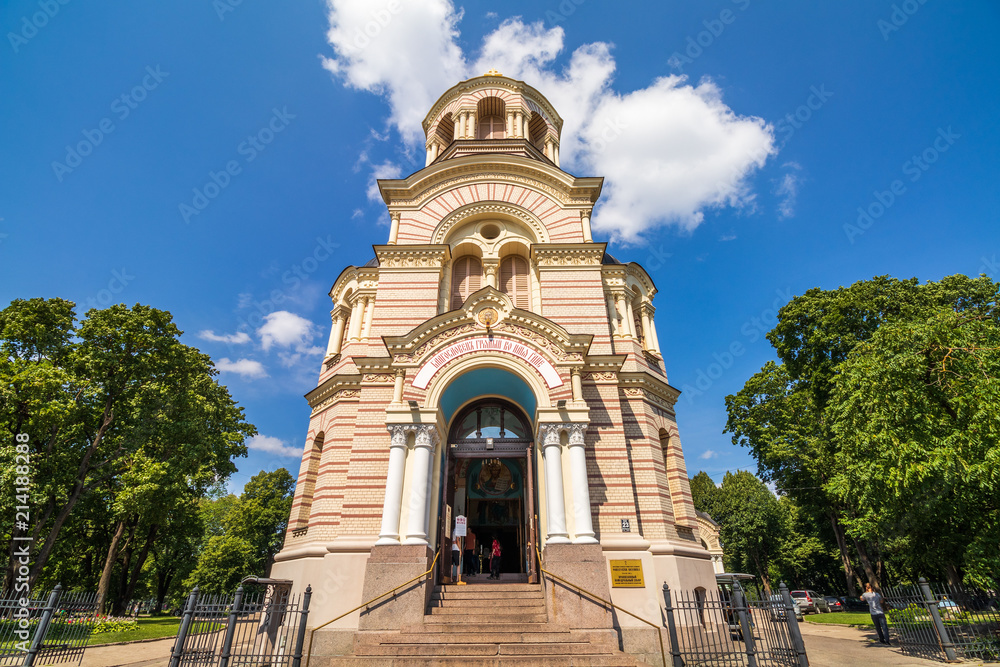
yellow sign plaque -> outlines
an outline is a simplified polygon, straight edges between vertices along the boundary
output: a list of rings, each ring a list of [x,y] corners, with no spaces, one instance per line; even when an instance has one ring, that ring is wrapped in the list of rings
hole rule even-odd
[[[641,560],[636,559],[634,560],[610,560],[612,587],[644,587],[643,573]]]

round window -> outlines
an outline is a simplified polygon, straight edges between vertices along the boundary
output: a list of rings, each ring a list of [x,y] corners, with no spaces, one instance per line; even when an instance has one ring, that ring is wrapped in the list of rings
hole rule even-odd
[[[484,239],[491,240],[496,239],[500,234],[500,229],[498,225],[490,223],[491,224],[484,225],[480,230],[480,234]]]

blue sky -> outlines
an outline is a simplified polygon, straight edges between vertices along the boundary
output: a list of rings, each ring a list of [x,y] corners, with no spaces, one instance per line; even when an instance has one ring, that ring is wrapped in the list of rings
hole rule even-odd
[[[677,3],[517,2],[452,4],[443,0],[266,3],[258,0],[201,0],[161,3],[12,0],[0,6],[0,299],[59,296],[78,302],[78,312],[116,302],[149,304],[172,312],[186,340],[215,358],[231,391],[262,435],[232,482],[235,490],[260,469],[296,468],[310,413],[302,395],[313,387],[329,325],[327,290],[345,265],[365,263],[388,234],[383,206],[370,196],[373,177],[412,173],[423,165],[418,123],[435,97],[460,79],[496,67],[541,89],[566,119],[563,168],[580,176],[606,175],[608,202],[595,211],[595,234],[619,259],[643,262],[659,288],[656,321],[672,385],[685,389],[677,414],[690,473],[705,469],[719,482],[725,471],[755,465],[724,433],[724,399],[773,355],[764,337],[778,306],[811,287],[833,288],[881,274],[929,280],[956,273],[1000,275],[998,217],[1000,6],[994,2],[867,0],[825,4],[736,0]],[[597,144],[597,133],[617,121],[606,146]],[[631,161],[632,145],[647,152]]]

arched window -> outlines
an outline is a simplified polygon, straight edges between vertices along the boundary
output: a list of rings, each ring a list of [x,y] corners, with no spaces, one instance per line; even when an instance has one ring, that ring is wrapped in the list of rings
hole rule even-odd
[[[527,260],[520,256],[512,255],[502,259],[500,266],[500,289],[511,298],[516,308],[530,309],[529,277],[528,273],[529,269]]]
[[[307,528],[314,498],[314,493],[320,465],[325,437],[325,433],[321,432],[313,439],[306,464],[305,475],[299,477],[302,481],[301,494],[298,498],[298,509],[295,519],[292,523],[293,530],[301,530]]]
[[[477,133],[479,139],[504,139],[506,136],[506,121],[498,115],[482,117],[479,121]]]
[[[479,290],[482,284],[482,264],[477,257],[469,255],[458,258],[454,262],[452,272],[452,291],[451,306],[452,310],[460,308],[469,295]]]

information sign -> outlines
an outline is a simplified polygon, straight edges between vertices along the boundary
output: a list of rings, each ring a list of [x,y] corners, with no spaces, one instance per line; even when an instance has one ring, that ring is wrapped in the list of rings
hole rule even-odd
[[[455,523],[455,537],[465,537],[467,534],[467,517],[460,515],[456,516]]]
[[[644,587],[643,573],[641,560],[636,559],[632,560],[610,560],[612,587]]]

